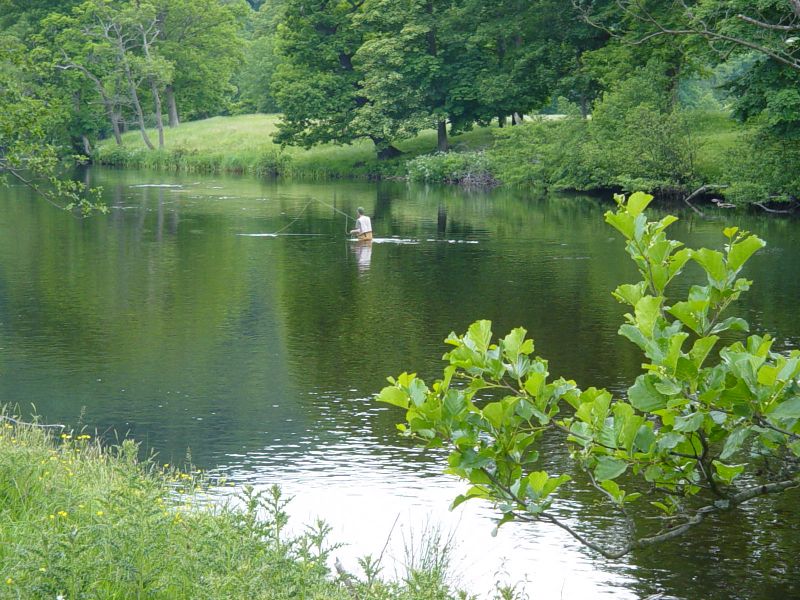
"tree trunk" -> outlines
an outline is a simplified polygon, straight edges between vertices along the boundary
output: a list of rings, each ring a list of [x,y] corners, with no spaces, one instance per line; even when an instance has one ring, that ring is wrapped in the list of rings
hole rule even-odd
[[[504,115],[500,115],[496,118],[498,118],[498,124],[499,128],[501,128],[505,127],[506,123],[506,118]]]
[[[116,145],[122,145],[122,143],[119,126],[120,117],[115,110],[114,104],[108,94],[102,81],[87,69],[81,65],[68,60],[66,53],[64,53],[64,57],[67,58],[67,65],[59,68],[73,68],[78,70],[94,83],[100,96],[108,117],[111,123]]]
[[[523,116],[516,112],[514,112],[512,116],[512,125],[519,125],[523,123]]]
[[[132,75],[129,68],[127,68],[129,80],[129,85],[131,96],[137,116],[138,121],[141,134],[143,140],[148,149],[152,150],[155,148],[147,135],[143,112],[135,85],[132,79]]]
[[[164,130],[162,110],[162,105],[158,88],[155,81],[151,79],[151,90],[155,105],[156,124],[159,138],[159,148],[164,148]]]
[[[122,38],[117,36],[117,47],[119,55],[119,59],[123,67],[129,88],[130,97],[135,109],[142,138],[147,148],[153,151],[154,147],[147,134],[145,125],[143,112],[136,87],[136,83],[134,80],[130,64],[126,56],[126,49]]]
[[[143,112],[136,87],[130,67],[127,61],[123,57],[125,72],[129,86],[129,91],[136,113],[141,135],[144,142],[148,149],[152,150],[155,148],[147,135]]]
[[[440,152],[447,152],[449,149],[449,144],[447,134],[446,120],[442,119],[437,122],[437,150]]]
[[[121,137],[120,126],[121,116],[115,111],[114,111],[113,107],[109,107],[109,118],[111,122],[113,132],[116,144],[121,147],[122,141]]]
[[[82,134],[81,138],[85,155],[88,157],[90,156],[92,151],[89,139],[88,138],[85,134]]]
[[[169,85],[165,87],[165,92],[168,108],[169,127],[177,127],[180,123],[173,85]]]

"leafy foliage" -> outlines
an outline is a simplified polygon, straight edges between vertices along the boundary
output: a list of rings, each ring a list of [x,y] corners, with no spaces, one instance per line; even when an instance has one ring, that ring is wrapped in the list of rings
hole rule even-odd
[[[406,166],[409,180],[444,183],[455,183],[465,185],[480,185],[485,186],[495,183],[490,162],[485,152],[475,151],[476,152],[442,153],[420,156],[408,161]]]
[[[555,524],[606,557],[619,557],[632,550],[677,537],[713,513],[732,510],[755,497],[800,486],[800,351],[775,353],[770,335],[753,335],[723,345],[720,339],[748,329],[745,320],[724,313],[752,283],[739,275],[747,261],[765,242],[734,227],[724,229],[724,249],[690,249],[667,237],[666,229],[678,219],[672,216],[649,222],[644,211],[653,197],[637,192],[628,198],[617,196],[618,210],[607,212],[605,218],[626,240],[626,250],[639,271],[641,281],[620,285],[612,295],[631,309],[618,332],[639,347],[645,358],[643,370],[629,388],[626,398],[614,398],[609,391],[593,388],[582,389],[565,378],[550,379],[546,360],[534,355],[534,343],[520,327],[494,342],[490,321],[475,321],[464,335],[450,334],[443,377],[429,386],[414,374],[404,373],[390,380],[377,399],[406,410],[406,421],[397,428],[430,447],[445,446],[449,451],[447,470],[472,484],[452,505],[477,497],[492,502],[501,513],[499,525],[514,519]],[[603,544],[588,539],[559,517],[554,507],[559,489],[573,478],[569,473],[548,473],[543,467],[543,438],[557,435],[569,448],[576,464],[622,518],[627,534],[619,543]],[[706,284],[691,286],[684,300],[669,298],[668,288],[690,262],[702,268]],[[634,517],[652,516],[663,524],[655,532]]]
[[[80,182],[65,180],[60,177],[61,158],[64,152],[53,138],[51,131],[60,129],[66,119],[67,113],[59,102],[59,97],[48,88],[37,83],[36,73],[22,44],[13,37],[0,36],[0,178],[11,177],[31,187],[49,202],[68,209],[77,208],[88,214],[96,205],[91,196]]]
[[[596,104],[591,121],[572,115],[560,120],[539,120],[534,123],[498,131],[495,147],[490,152],[495,165],[498,179],[509,184],[534,183],[556,188],[581,190],[614,187],[628,191],[642,189],[666,191],[691,187],[699,179],[694,162],[697,146],[692,134],[693,119],[687,113],[673,109],[664,99],[667,82],[645,69],[605,93]]]

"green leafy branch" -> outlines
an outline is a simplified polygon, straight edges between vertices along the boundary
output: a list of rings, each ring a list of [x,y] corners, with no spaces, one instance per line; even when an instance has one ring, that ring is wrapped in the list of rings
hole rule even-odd
[[[582,543],[609,558],[618,558],[633,550],[675,538],[713,514],[732,510],[759,496],[781,492],[800,485],[800,351],[774,353],[772,337],[753,335],[717,348],[723,332],[747,332],[748,324],[740,317],[724,315],[735,300],[752,285],[739,274],[751,256],[766,244],[758,237],[733,227],[725,229],[723,250],[691,249],[665,235],[668,227],[678,219],[672,216],[649,222],[644,212],[652,197],[638,192],[629,198],[617,196],[617,210],[606,212],[606,221],[626,238],[626,250],[640,271],[641,281],[616,287],[614,298],[631,308],[618,332],[639,347],[647,360],[624,398],[614,398],[609,391],[592,387],[582,390],[565,378],[550,380],[547,361],[534,355],[534,344],[522,327],[495,341],[489,320],[474,322],[464,335],[451,334],[444,342],[453,348],[442,357],[448,363],[441,378],[429,386],[414,374],[406,373],[390,379],[377,400],[403,408],[407,419],[397,427],[402,433],[431,447],[446,447],[449,451],[447,472],[470,482],[470,487],[453,501],[453,507],[474,497],[492,502],[501,513],[498,526],[513,520],[547,522],[564,529]],[[626,535],[612,544],[596,543],[567,523],[554,508],[560,490],[573,479],[569,473],[549,473],[541,468],[543,440],[556,438],[565,444],[589,482],[620,514]],[[685,300],[671,301],[666,294],[669,285],[691,261],[703,270],[707,283],[691,287]]]

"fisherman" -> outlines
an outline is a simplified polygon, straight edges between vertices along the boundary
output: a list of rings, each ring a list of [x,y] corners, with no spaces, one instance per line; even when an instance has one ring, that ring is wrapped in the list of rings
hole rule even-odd
[[[359,241],[370,241],[373,239],[371,222],[370,218],[364,214],[364,208],[358,207],[357,209],[358,217],[356,221],[356,228],[350,231],[351,236],[353,234],[357,235]]]

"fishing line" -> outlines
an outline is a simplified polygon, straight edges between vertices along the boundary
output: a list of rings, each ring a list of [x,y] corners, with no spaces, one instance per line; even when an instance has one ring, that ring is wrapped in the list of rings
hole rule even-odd
[[[311,198],[305,205],[293,220],[286,225],[272,233],[266,234],[271,237],[279,234],[288,229],[298,221],[313,202],[318,202],[323,205],[328,207],[345,217],[345,232],[349,234],[348,225],[348,219],[355,221],[355,219],[346,213],[340,210],[334,206],[317,198]]]
[[[272,235],[277,235],[284,231],[290,227],[299,220],[306,210],[311,204],[315,200],[311,199],[303,208],[293,220],[283,227],[271,234]]]
[[[319,199],[313,199],[318,202],[330,208],[336,212],[346,217],[345,224],[345,232],[349,234],[349,230],[347,228],[347,219],[351,219],[355,222],[356,220],[352,217],[346,213],[338,209],[334,206],[323,201]]]

